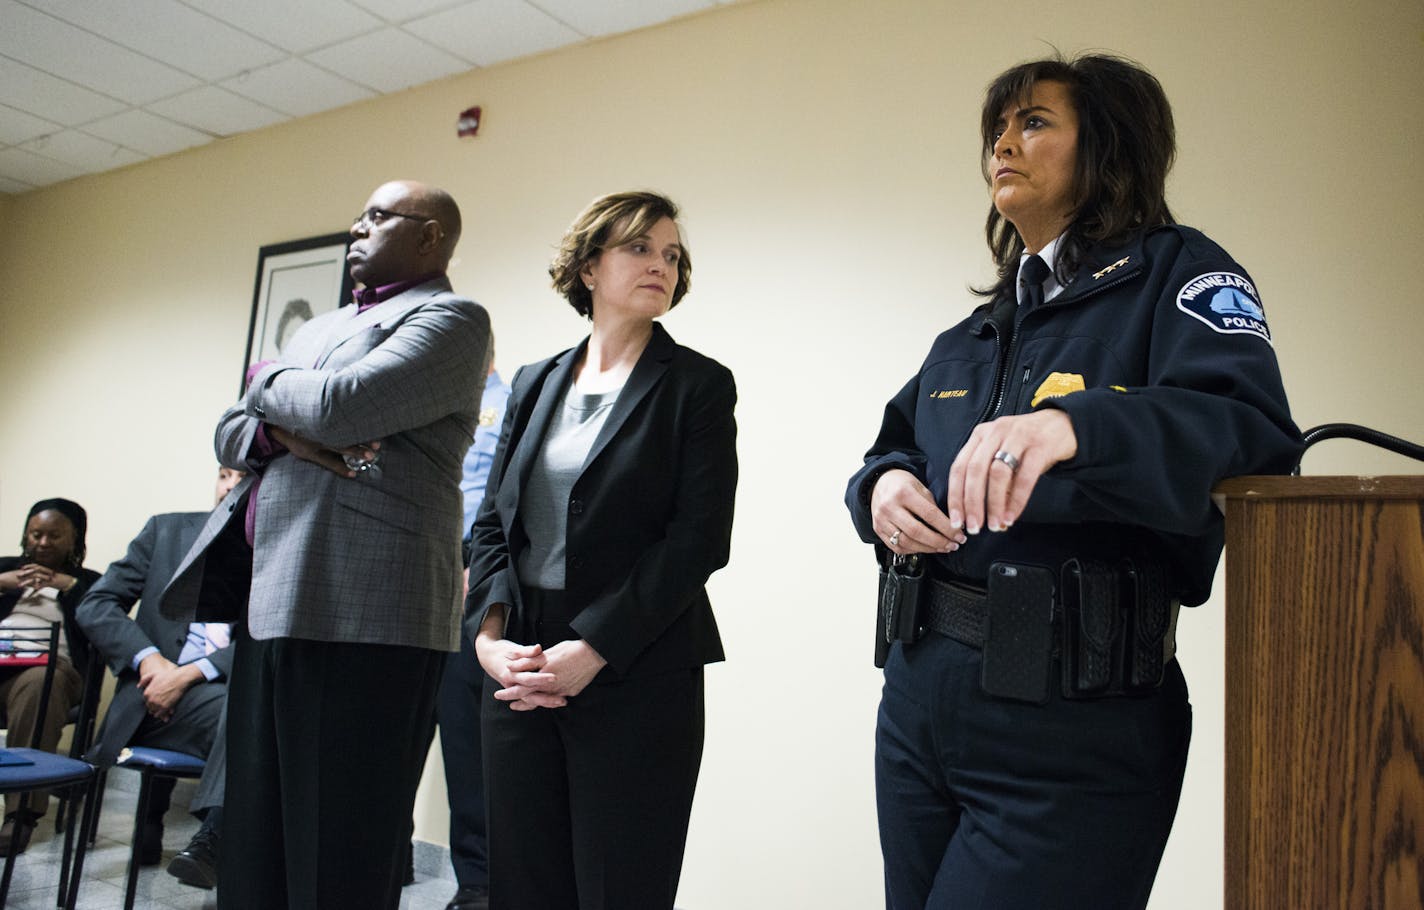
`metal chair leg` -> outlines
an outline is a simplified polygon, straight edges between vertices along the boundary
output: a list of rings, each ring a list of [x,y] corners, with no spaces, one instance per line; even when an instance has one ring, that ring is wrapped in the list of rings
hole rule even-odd
[[[124,910],[132,910],[135,901],[137,881],[139,870],[139,861],[144,824],[148,809],[153,774],[150,769],[145,768],[141,770],[141,781],[133,832],[132,843],[127,876]]]
[[[76,845],[75,823],[86,815],[87,797],[92,794],[94,778],[92,777],[82,785],[69,788],[59,810],[66,815],[62,828],[65,837],[62,855],[57,907],[63,908],[67,906],[72,863],[77,864],[78,856],[83,852],[85,844],[81,841]]]
[[[74,910],[82,877],[82,871],[87,848],[94,840],[93,830],[97,817],[97,813],[91,813],[86,805],[82,805],[80,815],[82,819],[77,841],[68,892],[63,904],[64,910]],[[103,792],[97,787],[97,778],[92,778],[86,792],[89,799],[93,799],[97,793]]]

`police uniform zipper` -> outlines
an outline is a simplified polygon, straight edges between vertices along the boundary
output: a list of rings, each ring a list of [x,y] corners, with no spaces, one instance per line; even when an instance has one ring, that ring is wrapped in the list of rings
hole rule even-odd
[[[983,423],[996,417],[1002,406],[1009,370],[1019,333],[1017,326],[1006,348],[1002,344],[1002,337],[997,326],[993,326],[997,341],[1003,351],[1003,356],[998,367],[992,394],[987,407],[977,423]]]
[[[1014,332],[998,367],[992,397],[977,423],[983,423],[999,416],[1005,397],[1008,375],[1022,327],[1016,313]],[[1138,277],[1141,269],[1140,265],[1102,284],[1094,285],[1076,298],[1066,292],[1054,300],[1045,303],[1041,309],[1077,302]],[[990,322],[997,341],[1003,349],[1002,337],[998,326]],[[1021,378],[1021,385],[1028,381],[1030,368],[1026,367]],[[1025,321],[1032,314],[1024,314]]]

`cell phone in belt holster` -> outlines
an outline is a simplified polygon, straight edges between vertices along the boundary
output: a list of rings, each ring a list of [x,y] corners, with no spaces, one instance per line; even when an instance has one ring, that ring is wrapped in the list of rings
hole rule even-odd
[[[1055,590],[1055,574],[1045,567],[995,562],[990,567],[987,583],[988,605],[985,626],[985,640],[982,654],[981,687],[986,694],[1037,704],[1044,704],[1049,697],[1054,633],[1053,615]]]
[[[892,642],[913,643],[923,631],[920,621],[922,586],[924,570],[920,557],[916,555],[891,555],[880,571],[875,656],[875,667],[884,668]]]

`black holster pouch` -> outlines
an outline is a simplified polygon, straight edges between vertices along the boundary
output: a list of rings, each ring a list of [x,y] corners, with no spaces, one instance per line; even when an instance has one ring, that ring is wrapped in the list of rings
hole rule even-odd
[[[1066,698],[1090,698],[1133,693],[1157,688],[1162,681],[1165,658],[1165,638],[1170,629],[1173,606],[1167,591],[1165,570],[1159,565],[1124,560],[1116,564],[1086,559],[1071,559],[1062,567],[1062,691]]]
[[[927,588],[922,559],[915,555],[890,555],[880,568],[874,665],[879,669],[885,666],[891,644],[896,641],[908,644],[915,643],[925,632],[922,617],[923,605]]]

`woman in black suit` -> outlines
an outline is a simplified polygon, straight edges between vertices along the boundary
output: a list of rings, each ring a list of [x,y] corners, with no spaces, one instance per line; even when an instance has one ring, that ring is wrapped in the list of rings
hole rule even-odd
[[[490,833],[491,906],[498,908],[672,908],[703,742],[703,666],[724,656],[704,584],[728,559],[737,472],[733,376],[724,366],[674,342],[656,321],[688,291],[691,267],[671,201],[652,193],[620,193],[597,199],[574,221],[550,270],[554,286],[593,327],[579,346],[517,372],[487,492],[474,527],[465,626],[487,675],[482,723]]]

